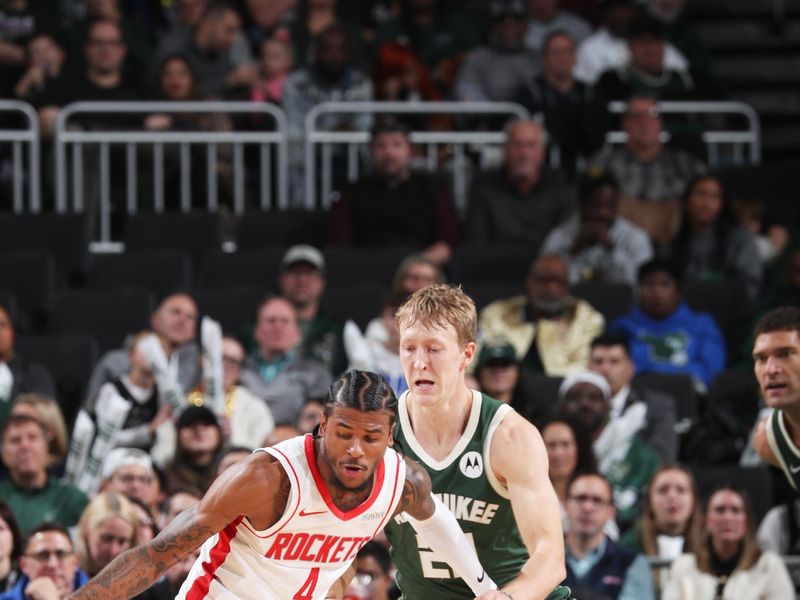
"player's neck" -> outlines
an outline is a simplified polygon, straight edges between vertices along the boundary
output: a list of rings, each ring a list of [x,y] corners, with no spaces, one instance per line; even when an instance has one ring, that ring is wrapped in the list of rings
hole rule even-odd
[[[796,445],[800,445],[800,406],[789,407],[783,408],[784,424],[790,437],[795,443]]]
[[[408,409],[409,417],[415,437],[434,458],[439,459],[446,457],[461,437],[466,427],[472,407],[473,396],[471,391],[464,385],[459,387],[458,392],[445,403],[427,406],[414,402],[413,396],[409,395]]]

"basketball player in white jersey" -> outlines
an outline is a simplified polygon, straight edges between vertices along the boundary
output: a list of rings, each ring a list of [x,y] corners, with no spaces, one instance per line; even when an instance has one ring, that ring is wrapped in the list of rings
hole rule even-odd
[[[481,600],[507,600],[485,573],[452,514],[430,492],[430,479],[420,466],[404,460],[391,446],[398,401],[388,384],[377,374],[351,370],[333,384],[322,416],[318,436],[300,436],[257,452],[228,469],[216,480],[202,500],[179,515],[151,542],[122,554],[70,598],[107,600],[131,598],[156,582],[170,566],[202,545],[200,554],[177,597],[182,600],[218,599],[223,600],[313,600],[340,597],[344,590],[340,581],[360,548],[383,528],[389,519],[403,511],[416,526],[421,539],[436,547]]]

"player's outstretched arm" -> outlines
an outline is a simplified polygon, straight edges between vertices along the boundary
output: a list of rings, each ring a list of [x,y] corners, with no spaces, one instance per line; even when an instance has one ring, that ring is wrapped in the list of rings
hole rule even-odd
[[[516,413],[510,413],[503,421],[496,431],[490,448],[491,466],[499,480],[507,486],[515,519],[529,554],[529,559],[523,566],[519,575],[501,589],[516,600],[542,600],[566,577],[563,534],[558,500],[548,476],[548,461],[545,447],[539,432],[527,421]]]
[[[181,513],[155,538],[147,544],[127,551],[115,559],[83,587],[69,596],[69,600],[126,600],[144,591],[158,580],[168,568],[197,549],[206,540],[241,515],[256,515],[262,522],[274,520],[283,508],[288,493],[287,480],[281,467],[271,456],[259,451],[225,471],[213,484],[201,500]],[[283,503],[277,498],[284,493]],[[264,498],[275,498],[271,503]]]
[[[473,547],[468,541],[453,515],[431,492],[431,483],[429,475],[418,463],[406,458],[406,479],[401,500],[396,512],[406,512],[409,522],[417,533],[420,541],[442,557],[467,584],[476,596],[493,592],[497,587],[482,567]],[[508,600],[506,596],[497,595],[498,599]],[[482,595],[481,598],[490,599],[492,595]]]

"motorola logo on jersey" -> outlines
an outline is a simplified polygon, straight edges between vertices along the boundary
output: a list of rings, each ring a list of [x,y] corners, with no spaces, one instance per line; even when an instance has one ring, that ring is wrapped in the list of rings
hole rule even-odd
[[[459,468],[463,475],[472,479],[478,479],[483,473],[483,463],[481,454],[475,451],[471,451],[464,454],[460,459]]]

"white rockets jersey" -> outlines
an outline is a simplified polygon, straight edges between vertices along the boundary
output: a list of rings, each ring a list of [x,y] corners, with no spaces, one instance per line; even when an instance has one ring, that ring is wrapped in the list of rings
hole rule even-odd
[[[307,435],[293,438],[271,447],[257,450],[268,452],[279,461],[287,473],[291,486],[285,511],[279,520],[267,530],[259,531],[253,528],[246,517],[240,516],[204,543],[198,558],[175,600],[200,600],[206,598],[222,600],[322,600],[329,589],[342,575],[363,545],[381,531],[394,512],[401,497],[405,478],[405,462],[393,449],[387,448],[383,460],[376,468],[372,493],[361,505],[345,513],[334,505],[316,465],[313,436]]]

